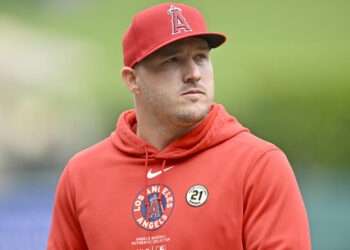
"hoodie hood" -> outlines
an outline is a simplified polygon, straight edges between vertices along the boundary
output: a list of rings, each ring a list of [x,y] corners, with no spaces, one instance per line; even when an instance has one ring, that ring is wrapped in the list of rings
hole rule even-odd
[[[222,105],[214,103],[205,119],[196,127],[181,137],[177,139],[161,151],[137,136],[134,129],[137,125],[136,115],[135,110],[129,110],[122,113],[119,117],[116,130],[111,135],[112,142],[118,149],[128,154],[134,155],[135,157],[146,158],[146,147],[147,149],[147,158],[164,159],[175,159],[184,157],[201,151],[221,143],[249,129],[242,126],[235,118],[228,114]]]

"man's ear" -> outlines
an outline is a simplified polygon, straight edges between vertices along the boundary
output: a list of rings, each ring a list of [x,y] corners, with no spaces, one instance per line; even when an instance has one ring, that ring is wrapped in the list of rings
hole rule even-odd
[[[123,67],[121,71],[121,75],[122,79],[126,86],[133,94],[138,95],[140,94],[140,90],[138,85],[137,82],[138,73],[135,69],[128,67]]]

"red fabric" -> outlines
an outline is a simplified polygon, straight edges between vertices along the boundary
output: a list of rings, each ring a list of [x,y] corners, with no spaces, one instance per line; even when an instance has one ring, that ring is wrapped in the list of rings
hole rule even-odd
[[[280,250],[284,249],[311,250],[310,237],[307,216],[301,195],[291,167],[282,151],[275,146],[254,136],[225,111],[221,105],[214,104],[206,119],[197,127],[161,151],[137,137],[131,128],[136,124],[135,111],[127,111],[120,116],[116,131],[107,139],[77,154],[70,160],[61,177],[57,188],[51,229],[47,249],[90,249],[94,250],[125,249],[191,249]],[[148,179],[148,187],[160,185],[160,192],[167,193],[169,202],[163,197],[157,199],[158,204],[164,208],[165,219],[160,221],[156,228],[152,226],[151,230],[146,230],[136,223],[141,214],[136,215],[138,198],[145,194],[145,164],[146,156],[145,145],[148,150],[148,168],[153,174],[159,172],[164,173]],[[186,194],[194,185],[203,185],[208,191],[208,198],[201,206],[193,207],[187,202]]]

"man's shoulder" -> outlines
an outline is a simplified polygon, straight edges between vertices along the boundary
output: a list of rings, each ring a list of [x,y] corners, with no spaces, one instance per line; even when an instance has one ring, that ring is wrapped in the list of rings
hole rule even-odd
[[[101,141],[87,148],[82,150],[74,155],[69,161],[69,165],[90,165],[94,163],[99,162],[104,158],[105,158],[112,153],[111,152],[115,149],[109,136]]]
[[[269,151],[274,150],[280,150],[276,145],[255,135],[251,133],[246,131],[239,134],[230,139],[230,142],[234,145],[239,147],[240,148],[251,151],[255,151],[258,154],[263,154]]]
[[[236,157],[244,162],[248,163],[244,169],[248,172],[251,172],[252,169],[256,169],[256,166],[260,163],[262,168],[269,169],[269,171],[273,171],[281,173],[281,171],[289,171],[290,166],[288,162],[287,158],[284,152],[278,147],[274,144],[268,141],[258,137],[253,134],[249,132],[243,132],[231,139],[229,143],[231,144],[231,153],[236,155]],[[270,164],[264,164],[268,162]]]

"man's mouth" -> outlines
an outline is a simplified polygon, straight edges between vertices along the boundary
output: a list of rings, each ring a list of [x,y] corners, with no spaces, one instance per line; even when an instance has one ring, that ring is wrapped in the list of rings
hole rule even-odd
[[[199,94],[203,94],[205,93],[201,90],[197,89],[192,89],[188,90],[182,93],[181,95],[190,95]]]

